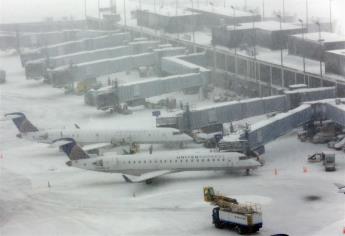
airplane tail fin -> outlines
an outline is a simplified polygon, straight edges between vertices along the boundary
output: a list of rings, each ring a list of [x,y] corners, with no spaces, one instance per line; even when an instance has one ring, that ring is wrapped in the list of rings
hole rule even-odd
[[[74,139],[70,138],[64,138],[56,140],[53,143],[61,148],[64,153],[68,156],[71,161],[72,161],[91,158],[90,157],[77,143],[76,143]]]
[[[338,183],[334,183],[335,186],[339,189],[345,188],[345,185],[343,184]]]
[[[13,113],[9,113],[5,114],[5,117],[12,119],[13,122],[20,132],[20,133],[37,132],[39,131],[38,128],[33,125],[26,117],[24,113],[19,112],[15,112]]]

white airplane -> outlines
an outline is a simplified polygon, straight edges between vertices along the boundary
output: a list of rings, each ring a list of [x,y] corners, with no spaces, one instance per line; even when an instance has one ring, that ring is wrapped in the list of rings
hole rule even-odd
[[[16,136],[41,143],[46,143],[50,144],[55,140],[62,138],[74,138],[79,145],[100,144],[103,146],[111,144],[115,145],[124,144],[158,144],[179,145],[181,146],[186,143],[193,142],[193,138],[183,133],[176,129],[170,128],[137,129],[80,129],[77,125],[75,129],[64,130],[66,129],[56,130],[40,130],[29,121],[23,113],[17,112],[5,114],[5,117],[12,119],[20,133]]]
[[[248,175],[250,170],[255,169],[261,165],[258,161],[249,158],[240,153],[232,152],[211,152],[206,149],[197,151],[191,150],[180,152],[159,152],[151,154],[121,155],[94,157],[88,154],[71,138],[64,138],[53,142],[60,147],[70,159],[66,164],[75,167],[88,170],[113,173],[121,173],[125,181],[132,183],[143,182],[150,183],[155,178],[172,173],[185,171],[218,170],[246,170]]]
[[[340,190],[337,192],[341,193],[344,193],[345,195],[345,185],[343,184],[335,183],[335,186]]]

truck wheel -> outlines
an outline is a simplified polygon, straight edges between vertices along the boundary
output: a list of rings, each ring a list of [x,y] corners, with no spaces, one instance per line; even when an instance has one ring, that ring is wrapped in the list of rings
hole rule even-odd
[[[236,225],[235,230],[238,234],[242,234],[241,235],[245,233],[242,227],[238,226],[237,227]]]
[[[219,229],[221,229],[225,226],[219,221],[218,221],[214,223],[215,227]]]

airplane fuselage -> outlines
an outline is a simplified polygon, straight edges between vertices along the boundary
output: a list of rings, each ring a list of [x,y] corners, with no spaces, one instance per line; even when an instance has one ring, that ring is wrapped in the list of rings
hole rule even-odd
[[[165,153],[148,154],[126,155],[107,156],[74,161],[72,160],[67,163],[69,166],[73,166],[79,168],[96,171],[116,173],[121,173],[133,175],[139,175],[150,172],[161,170],[169,170],[172,172],[188,171],[211,170],[234,169],[245,170],[254,169],[260,166],[260,163],[253,159],[249,159],[240,153],[224,153],[214,152],[192,153],[187,154],[185,153],[163,152]]]
[[[155,128],[151,129],[140,129],[136,130],[115,129],[114,130],[108,129],[96,130],[87,129],[55,130],[32,132],[21,135],[23,138],[34,141],[42,143],[46,143],[50,144],[55,140],[63,138],[71,138],[75,139],[77,143],[83,145],[99,143],[124,144],[138,143],[139,144],[176,144],[192,142],[193,140],[191,137],[174,129],[166,128]]]

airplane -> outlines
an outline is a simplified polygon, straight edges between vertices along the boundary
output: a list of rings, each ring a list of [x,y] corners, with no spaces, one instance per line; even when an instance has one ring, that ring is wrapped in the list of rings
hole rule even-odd
[[[261,164],[254,159],[249,158],[241,153],[231,152],[210,152],[210,150],[205,149],[197,151],[195,150],[186,150],[182,152],[158,152],[150,154],[120,155],[113,155],[98,157],[88,154],[78,145],[74,139],[70,138],[63,138],[54,141],[55,145],[59,146],[69,158],[67,165],[83,169],[102,172],[117,173],[121,173],[126,182],[133,183],[137,183],[142,182],[151,183],[154,178],[173,173],[186,171],[219,170],[245,170],[248,175],[250,170],[258,168]]]
[[[75,139],[77,143],[81,145],[100,144],[99,148],[110,144],[114,145],[129,144],[155,144],[178,145],[181,147],[187,143],[193,142],[193,138],[184,133],[183,133],[176,129],[170,128],[135,129],[109,129],[111,128],[103,129],[82,129],[77,125],[74,126],[77,128],[68,130],[64,129],[47,130],[45,131],[39,129],[30,122],[23,113],[19,112],[5,114],[5,117],[11,119],[20,132],[17,137],[26,139],[42,143],[52,144],[54,140],[62,138],[71,138]]]
[[[335,183],[335,186],[340,190],[337,192],[341,193],[344,193],[345,195],[345,185],[343,184]]]

